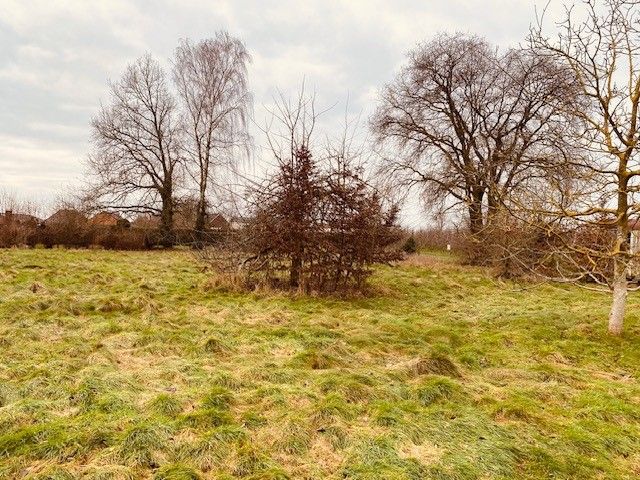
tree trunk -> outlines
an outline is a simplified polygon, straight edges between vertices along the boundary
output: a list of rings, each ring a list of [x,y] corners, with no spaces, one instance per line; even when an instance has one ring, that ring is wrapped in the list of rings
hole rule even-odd
[[[618,190],[617,207],[618,219],[615,244],[613,250],[614,269],[612,287],[613,299],[609,317],[608,332],[614,335],[620,335],[622,332],[628,289],[628,282],[627,277],[629,262],[628,254],[629,250],[628,186],[629,177],[626,173],[626,157],[620,159],[620,163],[618,171]]]
[[[471,245],[471,250],[469,253],[469,261],[473,264],[479,265],[483,262],[484,250],[482,245],[483,241],[482,234],[484,230],[483,213],[482,203],[484,192],[481,191],[472,193],[472,200],[468,207],[469,217],[469,226]]]
[[[487,195],[487,207],[486,220],[485,225],[490,227],[499,211],[499,206],[500,204],[498,198],[496,198],[496,194],[489,192]]]
[[[162,202],[161,223],[160,227],[161,241],[161,245],[169,247],[169,246],[173,246],[174,242],[173,221],[173,198],[163,198]]]
[[[468,208],[469,216],[469,226],[471,235],[477,235],[482,232],[483,228],[482,197],[478,198],[475,194],[474,197]]]
[[[619,259],[614,259],[614,277],[612,287],[613,299],[609,317],[608,332],[614,335],[619,335],[622,333],[628,289],[627,272],[627,268],[626,261]]]

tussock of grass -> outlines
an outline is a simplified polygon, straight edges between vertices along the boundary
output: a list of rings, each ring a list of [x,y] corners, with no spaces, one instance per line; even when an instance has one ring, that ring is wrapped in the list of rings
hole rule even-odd
[[[233,401],[233,397],[232,393],[225,388],[220,386],[216,386],[211,389],[203,399],[202,404],[203,408],[208,409],[218,409],[223,410],[228,409]]]
[[[77,480],[78,476],[72,472],[66,469],[57,466],[53,466],[40,473],[34,475],[29,478],[35,480]]]
[[[135,480],[136,478],[132,470],[128,467],[121,465],[107,465],[103,466],[89,467],[86,471],[83,478],[90,480]]]
[[[446,400],[450,400],[461,391],[460,386],[454,381],[447,377],[435,376],[421,383],[416,390],[416,396],[419,402],[424,406],[428,406],[439,401]]]
[[[396,268],[379,268],[374,275],[371,295],[348,298],[315,298],[264,291],[246,294],[237,289],[206,289],[207,277],[188,252],[130,252],[0,249],[0,479],[55,478],[131,480],[146,478],[261,479],[307,478],[392,479],[628,479],[640,476],[640,294],[630,294],[626,333],[618,339],[606,335],[607,298],[577,288],[497,282],[483,270],[458,265],[452,256],[419,255]]]
[[[300,455],[304,453],[310,448],[313,438],[313,431],[312,427],[307,420],[301,417],[292,417],[285,420],[280,436],[275,439],[274,446],[276,450],[285,453],[295,455]]]
[[[370,376],[354,374],[343,375],[337,374],[329,374],[320,379],[318,386],[322,393],[338,392],[349,402],[354,403],[361,403],[371,399],[375,394],[373,387],[375,383]]]
[[[223,340],[215,336],[210,336],[212,337],[207,338],[203,345],[204,351],[209,353],[216,354],[223,354],[230,351],[229,345]]]
[[[305,351],[297,355],[294,359],[294,366],[303,366],[315,370],[322,370],[332,368],[338,364],[338,359],[333,355],[327,352],[313,348]]]
[[[417,480],[427,478],[427,470],[421,463],[414,458],[402,458],[392,443],[384,438],[379,437],[364,439],[355,447],[347,465],[342,474],[343,478],[356,479],[376,479],[376,478]]]
[[[446,355],[440,354],[433,354],[426,358],[422,358],[417,361],[414,366],[415,372],[419,375],[429,374],[453,377],[457,378],[461,376],[457,367]]]
[[[153,468],[160,464],[163,458],[163,454],[167,444],[168,438],[168,433],[167,429],[161,426],[147,423],[141,423],[133,426],[126,430],[119,445],[118,452],[120,458],[127,463],[133,466],[141,466]]]
[[[217,466],[222,465],[224,459],[230,456],[231,452],[245,443],[248,438],[247,432],[242,428],[230,425],[221,426],[207,432],[187,448],[187,458],[190,458],[201,470],[206,472]]]
[[[242,416],[242,424],[251,429],[257,428],[263,426],[268,423],[268,420],[263,416],[253,411],[245,411]]]
[[[195,410],[186,414],[181,417],[182,424],[195,428],[205,429],[209,428],[218,427],[224,425],[228,425],[232,424],[234,420],[232,415],[229,412],[215,408],[207,408]]]
[[[269,456],[251,444],[247,444],[241,446],[237,452],[237,456],[234,469],[233,474],[240,477],[261,478],[260,474],[265,475],[273,466],[273,462]],[[270,477],[261,477],[265,479]]]
[[[354,419],[357,413],[354,407],[347,402],[342,396],[334,392],[319,400],[314,406],[312,416],[316,423],[321,424],[331,423],[332,422],[339,419]]]
[[[193,469],[183,464],[171,464],[167,465],[163,465],[154,475],[154,480],[199,480],[203,477]]]
[[[183,411],[182,401],[174,395],[162,393],[153,398],[149,403],[149,408],[159,415],[165,416],[173,418]]]

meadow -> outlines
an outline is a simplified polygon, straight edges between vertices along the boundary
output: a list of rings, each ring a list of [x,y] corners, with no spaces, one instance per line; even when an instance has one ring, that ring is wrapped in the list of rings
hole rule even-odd
[[[118,252],[95,250],[0,249],[0,478],[5,479],[347,479],[628,479],[640,477],[640,294],[631,294],[625,332],[619,339],[605,333],[610,296],[576,287],[499,281],[484,270],[460,265],[454,258],[441,254],[417,255],[397,266],[379,268],[372,278],[370,295],[350,298],[307,297],[267,291],[242,293],[219,286],[188,252]]]

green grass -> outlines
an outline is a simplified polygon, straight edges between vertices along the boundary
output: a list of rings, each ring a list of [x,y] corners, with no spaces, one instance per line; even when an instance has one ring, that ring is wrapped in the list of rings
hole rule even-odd
[[[459,266],[450,255],[421,255],[395,268],[379,268],[372,280],[374,294],[348,299],[305,297],[266,292],[243,294],[216,289],[188,252],[127,252],[0,249],[0,478],[63,479],[324,479],[632,479],[640,475],[640,294],[631,294],[624,336],[614,338],[605,334],[609,297],[576,287],[498,282],[482,270]]]

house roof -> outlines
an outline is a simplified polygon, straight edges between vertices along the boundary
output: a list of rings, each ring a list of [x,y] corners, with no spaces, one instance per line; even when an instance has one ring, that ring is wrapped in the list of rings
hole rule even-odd
[[[91,218],[89,222],[93,225],[106,226],[113,226],[125,224],[130,223],[120,215],[116,213],[103,211],[98,213]]]
[[[227,229],[230,227],[230,223],[226,220],[224,216],[218,213],[212,216],[209,222],[209,228],[223,230]]]
[[[87,217],[81,212],[76,209],[61,209],[57,211],[45,220],[44,221],[44,225],[51,224],[60,223],[73,221],[76,222],[83,222],[87,220]]]
[[[4,214],[0,214],[0,222],[4,222],[7,221],[16,223],[21,224],[32,223],[36,224],[42,222],[39,218],[29,214],[19,213],[14,213],[8,209]]]

